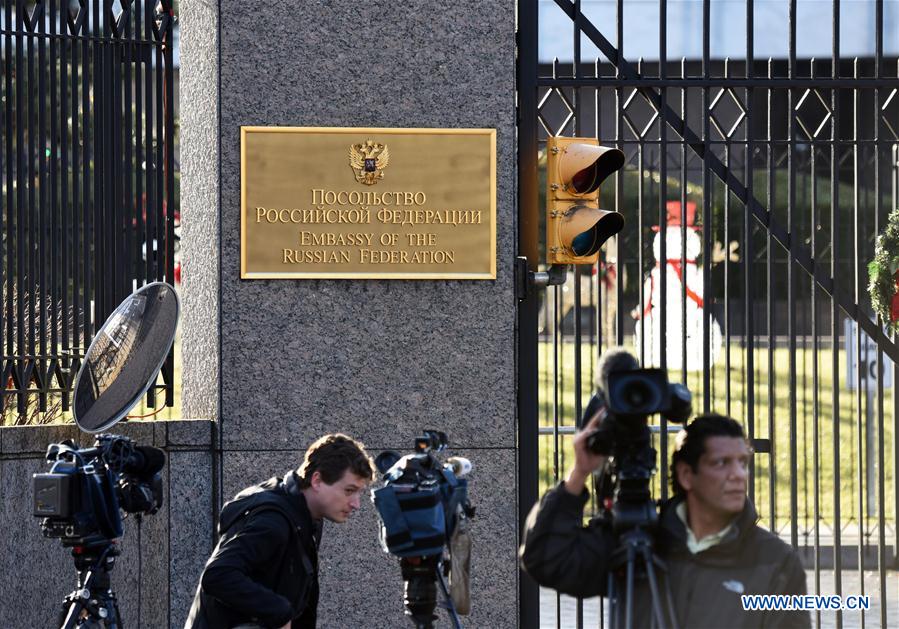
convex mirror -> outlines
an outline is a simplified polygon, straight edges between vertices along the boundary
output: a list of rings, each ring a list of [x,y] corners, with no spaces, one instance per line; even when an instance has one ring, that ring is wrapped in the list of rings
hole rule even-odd
[[[109,317],[93,339],[78,373],[75,385],[73,411],[76,423],[84,432],[95,433],[105,431],[122,419],[149,389],[166,358],[174,340],[180,309],[179,297],[173,287],[163,282],[154,282],[139,289],[123,301]]]

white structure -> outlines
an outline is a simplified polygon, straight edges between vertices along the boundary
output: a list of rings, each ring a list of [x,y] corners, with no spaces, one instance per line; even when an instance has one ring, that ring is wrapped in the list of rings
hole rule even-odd
[[[661,233],[656,233],[653,242],[653,254],[657,263],[644,282],[644,308],[642,313],[638,312],[635,328],[635,345],[639,351],[642,341],[641,330],[646,334],[644,367],[661,367],[661,344],[664,337],[666,352],[666,364],[668,369],[681,369],[683,365],[683,349],[686,342],[686,365],[688,372],[703,369],[703,347],[704,287],[702,273],[696,262],[701,252],[701,239],[694,225],[695,203],[687,203],[686,258],[682,258],[682,237],[680,201],[668,202],[668,223],[666,233],[666,261],[665,265],[666,299],[663,305],[661,295]],[[710,315],[709,366],[715,364],[723,341],[720,327],[714,317]],[[662,307],[665,312],[665,334],[663,338],[661,315]],[[684,300],[686,300],[686,317],[684,318]]]

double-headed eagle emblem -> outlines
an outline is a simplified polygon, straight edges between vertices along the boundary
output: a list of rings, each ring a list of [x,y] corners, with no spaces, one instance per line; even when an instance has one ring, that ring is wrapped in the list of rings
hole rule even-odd
[[[349,164],[353,170],[357,181],[366,185],[374,185],[384,177],[383,171],[389,164],[389,152],[386,145],[374,142],[369,139],[362,143],[350,145],[349,156]]]

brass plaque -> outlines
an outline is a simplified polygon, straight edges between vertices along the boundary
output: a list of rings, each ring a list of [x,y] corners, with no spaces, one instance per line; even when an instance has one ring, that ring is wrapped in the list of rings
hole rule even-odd
[[[303,278],[332,279],[496,279],[496,132],[492,129],[432,129],[241,127],[241,277],[247,279]]]

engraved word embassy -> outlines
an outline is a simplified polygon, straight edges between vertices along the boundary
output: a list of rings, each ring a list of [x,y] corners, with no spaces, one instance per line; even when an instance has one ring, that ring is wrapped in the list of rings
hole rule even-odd
[[[297,243],[301,248],[282,248],[281,264],[388,264],[401,265],[452,264],[456,262],[455,250],[442,248],[438,240],[447,235],[445,228],[482,224],[483,215],[481,210],[435,210],[422,207],[428,202],[425,192],[361,191],[336,191],[321,189],[311,189],[313,209],[254,207],[255,223],[316,225],[369,225],[376,224],[414,227],[419,226],[440,226],[441,232],[378,233],[361,230],[347,233],[300,230]],[[356,206],[351,208],[339,207],[346,205]]]

